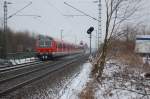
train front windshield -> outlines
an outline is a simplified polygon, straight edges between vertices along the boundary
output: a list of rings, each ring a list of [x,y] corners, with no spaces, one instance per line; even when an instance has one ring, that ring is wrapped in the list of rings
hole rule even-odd
[[[47,48],[51,47],[52,38],[48,37],[39,36],[39,47],[43,48]]]

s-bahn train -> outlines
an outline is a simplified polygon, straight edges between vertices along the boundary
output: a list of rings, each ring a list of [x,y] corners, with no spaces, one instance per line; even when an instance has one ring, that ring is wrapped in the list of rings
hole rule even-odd
[[[84,51],[84,46],[82,45],[77,45],[65,42],[62,40],[58,40],[48,36],[39,35],[36,41],[36,45],[37,57],[42,60],[54,59],[52,58],[60,56],[75,54],[78,53],[83,53]]]

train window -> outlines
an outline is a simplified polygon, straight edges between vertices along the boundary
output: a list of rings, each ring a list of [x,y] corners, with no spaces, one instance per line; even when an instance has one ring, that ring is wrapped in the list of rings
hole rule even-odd
[[[51,45],[51,41],[49,40],[47,41],[45,41],[45,43],[46,47],[50,47]]]
[[[65,44],[65,49],[67,49],[67,44]]]
[[[60,43],[58,43],[58,48],[62,48],[62,44]]]
[[[64,50],[66,46],[64,43],[63,46]]]
[[[43,48],[47,47],[51,47],[51,40],[40,39],[39,43],[39,47],[43,47]]]
[[[61,48],[61,44],[59,42],[59,48]]]
[[[45,44],[44,40],[40,40],[39,43],[39,47],[44,47],[45,45]]]
[[[39,40],[38,38],[39,42],[39,47],[46,48],[47,47],[51,47],[51,42],[53,39],[53,38],[46,36],[39,35]]]

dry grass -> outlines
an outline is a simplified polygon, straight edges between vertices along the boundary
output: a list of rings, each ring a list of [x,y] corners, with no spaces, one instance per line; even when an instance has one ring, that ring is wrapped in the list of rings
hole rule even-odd
[[[144,64],[142,70],[143,68],[143,71],[148,73],[149,72],[150,74],[150,64]]]
[[[109,50],[109,55],[111,56],[115,56],[113,57],[119,59],[122,63],[132,66],[139,66],[143,64],[142,59],[143,58],[139,57],[136,53],[135,55],[134,49],[134,45],[135,47],[134,42],[119,41],[114,41],[114,43],[113,41]]]
[[[134,42],[119,41],[115,41],[113,42],[112,42],[111,46],[108,51],[109,53],[108,52],[108,57],[112,57],[112,59],[114,59],[118,60],[121,64],[121,66],[125,66],[124,67],[125,74],[129,73],[131,74],[135,72],[136,71],[139,76],[142,73],[149,72],[150,70],[150,65],[146,64],[143,63],[143,58],[138,55],[134,52]]]
[[[94,93],[93,88],[94,90],[92,83],[90,82],[88,82],[86,86],[86,89],[85,87],[79,95],[80,99],[94,99]]]
[[[108,49],[108,57],[112,57],[112,59],[116,59],[120,61],[123,65],[119,65],[121,66],[125,66],[123,71],[121,73],[123,78],[125,79],[129,79],[127,74],[131,74],[135,73],[135,71],[141,72],[150,71],[150,66],[146,65],[143,65],[143,61],[141,57],[134,53],[134,43],[132,42],[127,42],[129,43],[122,41],[115,41],[117,42],[113,42],[110,49]],[[95,88],[92,82],[90,82],[86,85],[88,86],[81,92],[79,96],[80,98],[81,99],[94,99],[95,92],[94,90]],[[112,92],[108,90],[108,92],[106,92],[106,95],[111,96],[114,94],[110,93]]]
[[[128,65],[133,66],[141,66],[143,63],[142,58],[135,54],[130,52],[126,53],[122,53],[124,52],[120,53],[119,52],[118,59],[120,59],[120,61]]]

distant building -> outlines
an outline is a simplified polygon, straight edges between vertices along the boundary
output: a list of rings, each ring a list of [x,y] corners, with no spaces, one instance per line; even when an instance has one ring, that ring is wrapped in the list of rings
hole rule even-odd
[[[135,47],[135,52],[141,54],[150,54],[150,35],[138,35],[136,36]]]

